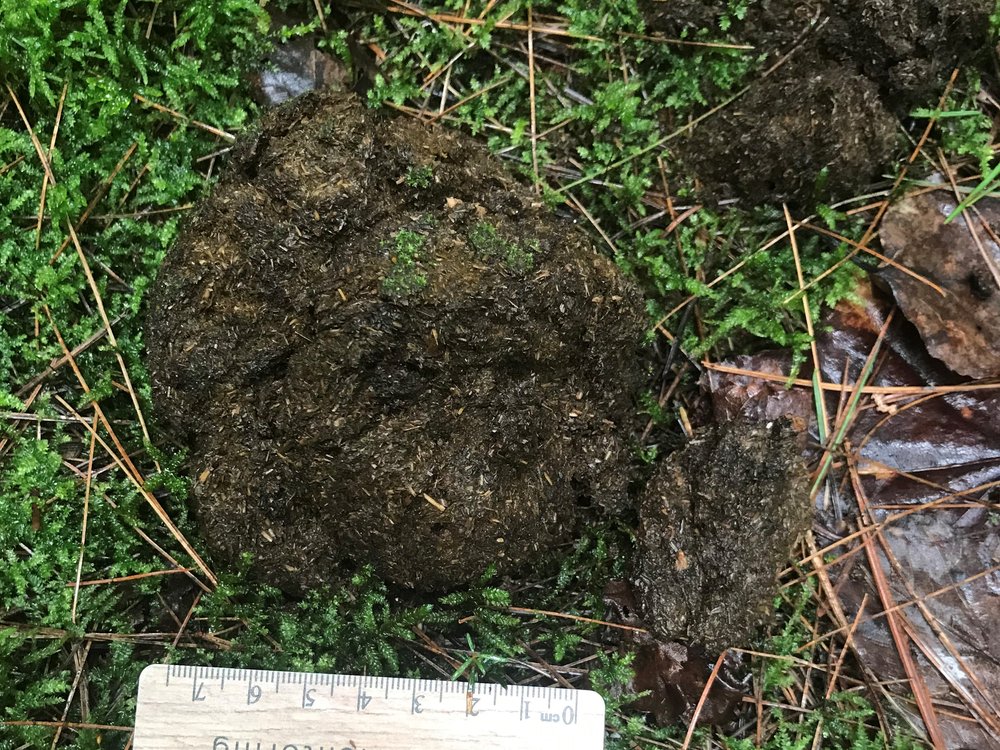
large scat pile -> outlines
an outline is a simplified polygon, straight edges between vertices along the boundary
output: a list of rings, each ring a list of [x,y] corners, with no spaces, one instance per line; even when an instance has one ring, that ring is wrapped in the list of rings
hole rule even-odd
[[[570,537],[590,507],[616,508],[626,501],[630,398],[643,374],[636,355],[644,324],[641,296],[610,260],[599,255],[582,232],[553,218],[537,198],[468,137],[367,110],[350,94],[310,94],[267,113],[258,132],[236,144],[227,173],[169,253],[151,295],[147,325],[148,358],[156,403],[171,428],[190,444],[195,507],[209,544],[227,561],[252,552],[258,575],[291,591],[338,578],[346,566],[372,564],[378,573],[400,585],[430,589],[472,582],[493,564],[501,573],[521,569]]]
[[[776,575],[787,560],[796,538],[808,529],[812,515],[806,471],[794,431],[781,423],[761,424],[739,421],[710,427],[660,464],[640,503],[639,558],[634,584],[642,617],[656,636],[667,639],[683,639],[701,644],[713,653],[730,646],[749,643],[756,629],[769,619],[776,590]]]

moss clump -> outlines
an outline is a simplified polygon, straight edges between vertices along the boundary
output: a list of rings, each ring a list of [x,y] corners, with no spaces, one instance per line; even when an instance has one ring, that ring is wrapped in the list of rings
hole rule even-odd
[[[413,166],[409,167],[404,178],[404,182],[409,186],[418,189],[426,189],[432,184],[433,178],[433,168],[429,166],[426,165],[417,167]]]
[[[383,281],[382,288],[387,294],[395,296],[405,296],[419,291],[427,286],[427,276],[419,271],[422,251],[425,243],[424,236],[411,230],[403,229],[394,235],[393,242],[392,269]]]
[[[469,234],[469,243],[481,256],[502,260],[507,266],[516,273],[523,274],[531,270],[534,263],[534,257],[532,251],[514,242],[504,239],[493,225],[485,221],[479,221]]]

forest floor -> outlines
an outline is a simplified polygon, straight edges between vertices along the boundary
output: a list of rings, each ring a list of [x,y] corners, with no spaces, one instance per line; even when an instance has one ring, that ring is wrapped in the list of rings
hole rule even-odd
[[[997,606],[997,413],[995,225],[998,7],[969,0],[950,18],[932,2],[866,3],[865,26],[849,20],[841,2],[427,2],[351,3],[166,0],[155,2],[0,0],[0,558],[0,747],[130,748],[138,674],[149,662],[394,675],[594,688],[608,703],[609,747],[829,748],[1000,747]],[[650,681],[648,647],[619,616],[605,586],[632,575],[635,517],[608,517],[553,554],[543,577],[491,577],[432,598],[396,591],[365,566],[346,582],[293,598],[248,576],[253,560],[222,567],[208,554],[189,502],[193,474],[185,448],[164,429],[152,398],[143,331],[146,293],[191,210],[211,190],[233,145],[277,98],[333,83],[396,115],[461,130],[481,140],[555,213],[575,222],[644,289],[648,318],[647,381],[635,415],[634,466],[641,476],[717,417],[787,417],[810,436],[816,520],[782,573],[773,622],[753,645],[729,650],[726,675],[740,691],[736,711],[714,726],[696,724],[701,702],[685,693],[673,718],[635,693]],[[972,245],[941,220],[927,228],[907,218],[903,193],[939,194],[943,204],[981,231]],[[955,273],[906,252],[940,241]],[[692,684],[711,685],[712,654]],[[962,303],[943,310],[926,290]]]

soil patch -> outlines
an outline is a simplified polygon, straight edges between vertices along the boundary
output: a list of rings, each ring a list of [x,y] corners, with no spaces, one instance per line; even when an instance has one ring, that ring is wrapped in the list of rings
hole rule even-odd
[[[550,548],[570,539],[579,522],[599,505],[615,509],[627,500],[631,396],[643,375],[637,353],[645,322],[640,292],[575,227],[559,221],[470,137],[366,110],[351,94],[306,94],[267,113],[258,132],[236,144],[226,176],[199,209],[168,256],[152,291],[147,324],[148,358],[158,410],[192,447],[194,505],[209,544],[229,562],[250,551],[259,575],[292,591],[339,577],[343,563],[373,564],[379,574],[400,585],[430,589],[475,581],[492,564],[503,573],[524,567]]]
[[[764,0],[751,4],[743,20],[729,12],[729,2],[650,2],[646,3],[650,29],[674,35],[731,23],[730,36],[736,41],[752,44],[764,60],[764,70],[781,62],[772,74],[759,78],[744,97],[696,128],[679,150],[680,160],[700,179],[705,196],[718,199],[736,197],[747,205],[784,202],[806,207],[855,194],[879,176],[897,153],[895,134],[910,111],[918,105],[934,106],[954,66],[973,61],[986,50],[991,0]]]

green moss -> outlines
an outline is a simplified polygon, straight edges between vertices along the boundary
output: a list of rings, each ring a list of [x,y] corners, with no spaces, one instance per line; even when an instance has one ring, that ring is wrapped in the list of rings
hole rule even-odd
[[[406,184],[417,189],[426,189],[432,184],[433,178],[433,170],[431,166],[426,165],[418,167],[411,167],[408,169],[404,179]]]
[[[493,225],[485,221],[481,221],[476,224],[470,232],[468,236],[469,243],[477,253],[486,258],[498,259],[514,272],[520,274],[527,273],[533,267],[534,259],[532,248],[527,248],[514,242],[504,239]]]
[[[427,239],[422,235],[411,230],[403,229],[394,234],[391,249],[392,268],[383,281],[383,291],[392,296],[401,297],[416,293],[425,288],[428,282],[425,274],[421,272],[421,254]]]
[[[70,582],[76,577],[85,483],[66,465],[85,466],[88,437],[49,396],[58,391],[89,419],[93,412],[68,369],[57,370],[30,407],[18,392],[62,353],[45,313],[46,305],[70,347],[77,347],[104,328],[73,246],[50,261],[94,197],[93,217],[78,230],[117,336],[118,350],[102,339],[76,358],[122,442],[187,538],[203,550],[183,500],[188,484],[179,477],[181,456],[156,428],[142,356],[140,305],[189,205],[210,188],[204,157],[229,145],[194,121],[237,134],[255,114],[244,77],[266,49],[266,16],[257,0],[0,0],[0,77],[14,89],[38,138],[47,149],[63,87],[68,84],[40,236],[34,230],[43,170],[13,104],[0,125],[0,404],[8,412],[30,411],[44,423],[1,420],[0,439],[11,440],[0,460],[0,721],[50,720],[61,715],[74,680],[73,659],[90,646],[85,673],[66,718],[100,724],[131,726],[138,673],[150,662],[441,676],[440,668],[467,663],[481,680],[537,680],[538,655],[570,677],[583,668],[609,705],[609,749],[663,744],[679,730],[650,728],[622,692],[631,659],[606,646],[606,630],[589,622],[511,614],[509,604],[601,618],[603,583],[628,573],[632,530],[626,518],[587,529],[550,579],[510,594],[489,580],[442,598],[416,602],[388,589],[365,569],[339,587],[292,601],[238,570],[221,571],[221,586],[197,601],[178,649],[170,644],[197,591],[173,575],[81,589],[74,622]],[[687,333],[683,344],[691,354],[740,333],[801,346],[800,304],[780,304],[795,289],[794,266],[787,246],[759,251],[766,236],[782,229],[781,216],[698,211],[667,237],[636,222],[650,213],[643,194],[660,186],[659,149],[665,122],[683,123],[736,89],[757,64],[752,52],[718,48],[686,48],[640,39],[645,27],[636,0],[544,0],[534,3],[535,18],[557,12],[567,19],[564,62],[536,68],[537,133],[552,129],[558,138],[536,140],[542,195],[560,204],[568,192],[546,182],[547,168],[576,163],[580,183],[570,191],[615,242],[622,263],[644,279],[651,294],[650,315],[659,316],[677,295],[696,294],[706,338]],[[423,78],[450,65],[450,84],[465,100],[449,114],[452,125],[480,134],[533,181],[528,82],[521,69],[511,69],[509,45],[522,45],[525,32],[495,28],[498,18],[524,24],[527,2],[422,2],[427,17],[364,15],[352,27],[358,36],[385,50],[370,100],[421,103]],[[187,568],[195,565],[145,502],[98,446],[82,575],[84,580],[157,571],[171,566],[136,533],[136,527]],[[766,718],[768,749],[810,746],[817,724],[798,710],[785,710],[783,686],[818,674],[773,658],[756,666],[763,675],[760,698],[776,705]],[[792,592],[780,604],[775,640],[760,649],[825,663],[828,653],[801,647],[816,635],[801,624],[815,621],[808,595]],[[831,748],[868,748],[878,736],[864,737],[871,710],[856,697],[833,693],[822,708]],[[988,118],[965,115],[940,121],[956,152],[986,156]],[[402,277],[419,286],[423,235],[409,231],[390,248]],[[126,746],[129,733],[80,729],[62,731],[60,747],[116,749]],[[0,748],[50,747],[55,731],[46,726],[0,726]],[[799,236],[806,276],[817,274],[846,251]],[[531,247],[512,255],[491,226],[476,233],[480,244],[513,267],[530,268]],[[149,451],[118,368],[117,353],[126,364],[154,440],[165,452]],[[831,275],[810,299],[829,302],[846,291],[852,276]],[[463,30],[428,20],[437,12],[480,16],[485,22]],[[972,82],[956,91],[953,109],[976,110]],[[703,281],[745,258],[745,269],[712,288]],[[346,32],[334,30],[326,41],[340,55],[349,56]],[[137,102],[135,94],[184,114],[183,120]],[[313,2],[281,1],[315,18]],[[853,233],[850,219],[830,213],[839,231]],[[121,641],[83,640],[86,632],[111,634]],[[415,168],[410,186],[424,190],[425,174]],[[722,38],[722,28],[699,33],[700,41]],[[724,739],[728,748],[756,747],[751,741]],[[90,713],[81,715],[79,696],[87,691]],[[566,99],[567,75],[576,98]]]

